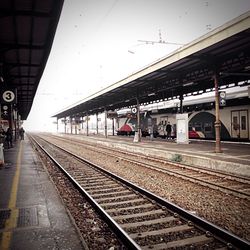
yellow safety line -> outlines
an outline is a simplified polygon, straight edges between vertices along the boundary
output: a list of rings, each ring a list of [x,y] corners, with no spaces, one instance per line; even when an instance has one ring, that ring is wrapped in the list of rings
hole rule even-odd
[[[16,208],[17,194],[19,181],[22,152],[22,141],[20,144],[17,160],[16,166],[16,170],[12,185],[8,207],[11,211],[10,218],[6,219],[4,231],[2,235],[2,238],[0,248],[2,250],[6,250],[10,249],[10,245],[12,236],[12,229],[16,228],[17,224],[17,220],[19,213],[18,209]]]

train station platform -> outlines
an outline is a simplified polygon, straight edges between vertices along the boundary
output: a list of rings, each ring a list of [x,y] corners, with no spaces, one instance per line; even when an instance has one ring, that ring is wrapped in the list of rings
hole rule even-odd
[[[8,149],[4,149],[5,164],[0,167],[0,250],[15,249],[21,250],[44,249],[84,249],[79,236],[53,184],[49,178],[41,162],[31,146],[28,139],[20,141],[16,141],[13,148]]]
[[[230,142],[221,142],[222,153],[215,153],[215,141],[204,141],[190,140],[189,144],[178,144],[173,140],[169,140],[158,138],[151,140],[147,137],[142,138],[141,142],[133,142],[133,136],[109,136],[106,138],[100,134],[96,135],[80,135],[59,134],[63,136],[72,136],[95,143],[117,148],[124,149],[136,153],[140,153],[154,156],[166,159],[178,163],[178,162],[193,166],[209,168],[224,172],[228,172],[233,174],[250,178],[250,143]]]

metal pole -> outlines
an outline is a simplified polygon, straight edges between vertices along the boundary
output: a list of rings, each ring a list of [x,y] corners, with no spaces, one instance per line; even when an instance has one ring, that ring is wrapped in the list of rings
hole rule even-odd
[[[71,134],[73,134],[73,128],[72,121],[72,117],[70,117],[70,122]]]
[[[89,136],[89,130],[88,121],[89,117],[87,113],[86,123],[87,129],[86,127],[87,131],[87,136]]]
[[[114,126],[114,119],[116,118],[112,118],[112,135],[114,136],[115,135],[114,132],[115,127]]]
[[[14,117],[14,121],[15,135],[15,141],[17,140],[17,136],[18,135],[17,131],[18,133],[17,128],[17,112],[15,108],[13,111]]]
[[[180,112],[182,115],[183,111],[183,94],[181,94],[179,98],[180,102]]]
[[[219,100],[218,83],[218,76],[215,72],[214,78],[215,94],[215,113],[216,117],[215,124],[215,135],[216,139],[215,148],[215,153],[222,153],[221,144],[220,135],[220,131],[221,125],[219,113]]]
[[[142,141],[141,140],[141,130],[140,115],[140,104],[138,98],[137,100],[137,117],[138,131],[138,142]]]
[[[74,120],[75,124],[75,134],[77,134],[78,124],[77,118],[75,116]]]
[[[135,134],[134,138],[134,142],[141,142],[141,132],[140,117],[140,105],[139,100],[140,99],[136,98],[137,104],[137,121]]]
[[[10,105],[9,120],[9,126],[12,131],[13,129],[13,108],[11,103]]]
[[[107,134],[108,136],[107,131],[107,111],[105,107],[104,113],[105,117],[104,118],[104,130],[105,138],[107,138]]]
[[[66,130],[67,122],[67,118],[65,116],[64,121],[64,126],[65,124],[64,129],[64,131],[66,135]]]
[[[96,115],[96,132],[98,136],[98,112]]]

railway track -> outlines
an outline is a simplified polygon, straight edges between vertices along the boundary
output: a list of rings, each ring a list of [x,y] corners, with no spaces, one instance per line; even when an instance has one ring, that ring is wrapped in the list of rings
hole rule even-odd
[[[96,152],[97,151],[110,157],[116,157],[121,160],[134,164],[149,168],[153,170],[187,180],[211,188],[222,191],[227,194],[232,194],[238,197],[243,198],[250,200],[250,179],[216,171],[211,169],[200,168],[188,166],[183,164],[171,163],[163,159],[160,159],[143,155],[137,156],[139,155],[129,152],[125,152],[121,150],[117,149],[113,149],[98,145],[98,147],[95,145],[77,140],[70,140],[56,136],[53,136],[54,139],[62,141],[64,143],[72,144],[73,141],[75,145],[84,146],[85,149],[91,150]]]
[[[59,147],[40,139],[35,138],[39,140],[40,146],[49,156],[54,163],[59,166],[67,176],[74,184],[88,199],[94,207],[123,242],[128,249],[165,249],[169,248],[180,249],[225,249],[229,248],[236,249],[249,249],[250,244],[234,235],[214,225],[151,193],[85,160]]]

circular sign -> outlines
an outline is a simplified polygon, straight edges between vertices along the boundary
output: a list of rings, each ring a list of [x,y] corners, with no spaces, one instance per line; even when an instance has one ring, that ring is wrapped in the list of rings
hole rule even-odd
[[[221,98],[225,98],[226,94],[225,92],[220,92],[220,96]]]
[[[5,102],[12,102],[15,98],[15,93],[13,91],[7,90],[3,92],[2,97]]]
[[[8,106],[4,105],[3,108],[4,111],[8,110]]]
[[[135,113],[133,114],[137,113],[137,107],[136,109],[135,107],[131,109],[132,113]]]

